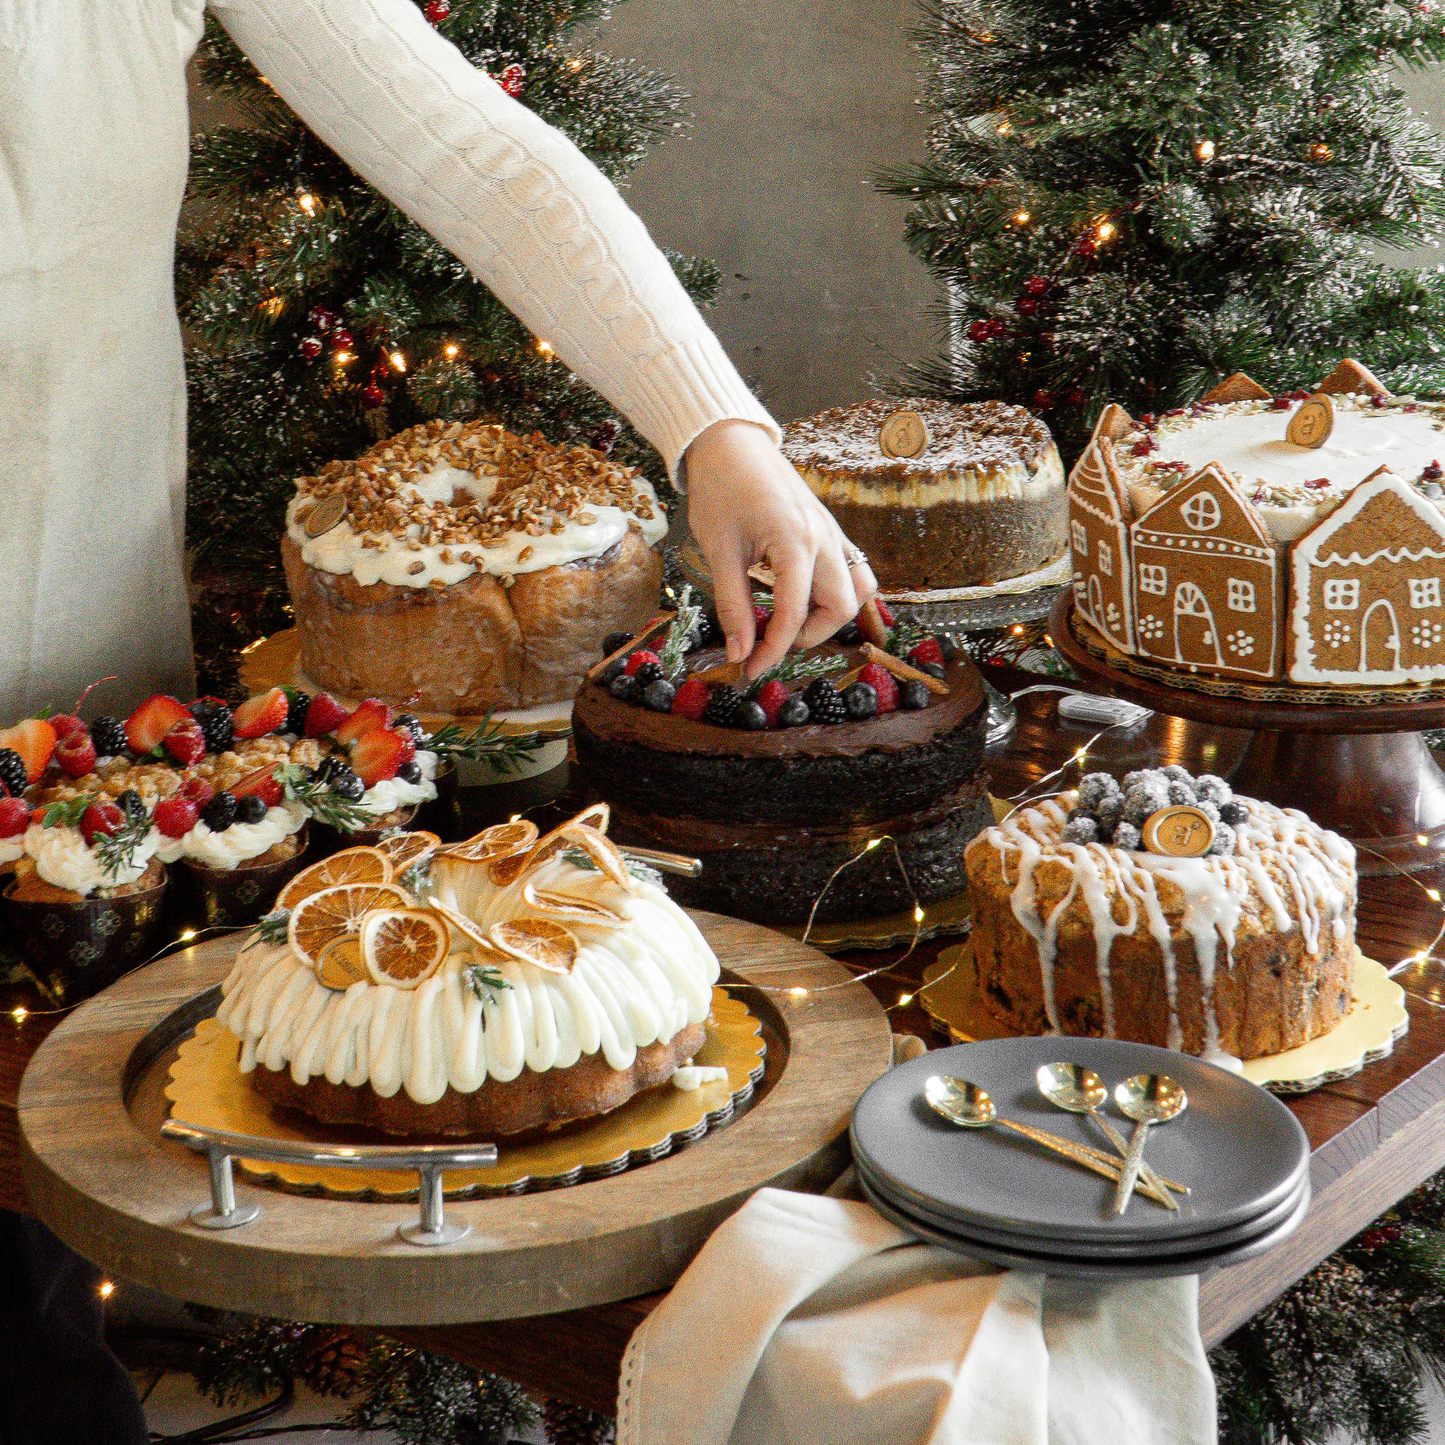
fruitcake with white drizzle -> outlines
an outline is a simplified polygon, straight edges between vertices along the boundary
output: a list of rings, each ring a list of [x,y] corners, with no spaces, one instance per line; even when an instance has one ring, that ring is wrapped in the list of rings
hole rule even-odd
[[[1325,1033],[1347,1013],[1352,999],[1356,881],[1353,846],[1297,811],[1231,795],[1222,780],[1197,778],[1195,809],[1207,814],[1228,806],[1235,823],[1219,822],[1216,851],[1197,857],[1171,856],[1141,849],[1141,824],[1167,800],[1170,782],[1183,789],[1184,769],[1130,775],[1128,793],[1102,773],[1085,779],[1073,813],[1053,799],[1017,812],[975,838],[965,855],[973,903],[972,963],[982,998],[990,1013],[1020,1033],[1111,1037],[1176,1048],[1222,1063],[1280,1053]]]

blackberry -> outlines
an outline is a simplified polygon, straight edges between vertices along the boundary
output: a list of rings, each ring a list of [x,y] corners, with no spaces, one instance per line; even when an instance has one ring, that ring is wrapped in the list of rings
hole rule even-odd
[[[929,706],[931,695],[927,685],[918,679],[910,679],[900,683],[899,706],[905,710],[923,710]]]
[[[865,720],[876,715],[878,708],[878,693],[869,683],[855,682],[842,691],[842,699],[850,720]]]
[[[634,671],[633,676],[638,685],[644,689],[653,683],[667,679],[661,664],[648,662],[641,665]]]
[[[832,641],[845,646],[858,646],[862,640],[861,633],[856,620],[850,620],[834,634]]]
[[[811,714],[807,703],[800,697],[791,697],[780,707],[778,716],[780,726],[785,727],[802,726],[810,720]]]
[[[709,609],[704,615],[701,626],[701,646],[715,646],[722,645],[725,640],[725,634],[715,610]]]
[[[91,737],[96,749],[98,756],[122,756],[128,751],[128,740],[123,722],[118,718],[107,715],[102,715],[95,718],[90,727]]]
[[[235,811],[235,820],[240,823],[249,824],[259,823],[266,817],[267,809],[263,800],[258,794],[247,794],[238,801]]]
[[[279,731],[299,737],[304,737],[307,712],[312,700],[311,696],[298,688],[286,688],[289,707],[286,719]]]
[[[730,720],[730,725],[740,730],[757,731],[767,729],[767,716],[761,705],[754,701],[745,700],[735,709]]]
[[[410,713],[401,713],[394,718],[391,725],[393,729],[408,732],[418,747],[422,746],[429,736],[421,720],[417,715]]]
[[[609,685],[609,692],[615,698],[626,703],[637,704],[641,702],[641,688],[634,677],[620,673],[614,677]]]
[[[212,832],[223,832],[236,821],[238,809],[237,799],[231,793],[223,791],[216,793],[202,811],[201,819]]]
[[[146,811],[145,804],[138,792],[133,789],[125,789],[115,799],[116,804],[130,822],[138,822],[145,817]]]
[[[342,764],[333,769],[327,781],[329,788],[343,799],[354,802],[359,801],[366,790],[365,785],[359,776],[348,766]]]
[[[837,724],[848,720],[848,710],[843,696],[832,682],[823,677],[812,682],[804,693],[804,700],[808,705],[813,721],[820,724]]]
[[[229,751],[235,742],[231,709],[223,703],[210,700],[199,700],[189,705],[192,715],[200,726],[208,752],[217,754]]]
[[[0,780],[10,796],[17,798],[22,796],[28,785],[28,770],[24,760],[19,753],[12,749],[0,749]]]
[[[346,769],[346,765],[342,758],[334,754],[328,754],[317,767],[315,771],[315,780],[328,784],[337,771]]]
[[[602,645],[602,656],[608,656],[625,646],[633,640],[634,634],[624,631],[615,631],[608,634],[605,638]]]
[[[1219,816],[1222,823],[1233,827],[1248,821],[1249,811],[1246,805],[1237,799],[1232,799],[1219,806]]]
[[[650,710],[662,713],[670,712],[676,689],[665,677],[660,677],[646,684],[643,690],[643,703]]]
[[[399,766],[397,773],[397,777],[407,784],[416,784],[421,782],[423,776],[420,766],[414,757]]]
[[[739,690],[729,684],[723,684],[714,689],[710,695],[703,716],[704,722],[722,726],[727,726],[744,699]]]

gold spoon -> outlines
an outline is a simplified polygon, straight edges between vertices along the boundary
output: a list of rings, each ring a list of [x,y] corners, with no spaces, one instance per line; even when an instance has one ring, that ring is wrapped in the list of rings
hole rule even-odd
[[[1160,1074],[1138,1074],[1119,1084],[1115,1091],[1115,1103],[1122,1113],[1135,1121],[1136,1125],[1120,1175],[1113,1207],[1115,1215],[1122,1215],[1127,1208],[1133,1187],[1143,1161],[1143,1152],[1150,1124],[1169,1122],[1188,1108],[1188,1097],[1182,1086],[1168,1076]]]

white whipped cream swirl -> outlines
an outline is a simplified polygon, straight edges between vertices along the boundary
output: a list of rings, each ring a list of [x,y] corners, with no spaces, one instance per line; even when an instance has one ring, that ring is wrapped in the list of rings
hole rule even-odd
[[[136,847],[131,864],[113,873],[107,872],[99,856],[77,828],[59,825],[48,827],[33,823],[24,836],[24,852],[35,862],[37,873],[45,883],[87,897],[102,887],[115,887],[133,883],[143,875],[157,850],[155,830]]]
[[[414,756],[422,775],[420,782],[410,783],[398,777],[379,781],[364,793],[356,806],[370,817],[378,817],[399,809],[413,807],[437,797],[437,789],[434,781],[439,761],[437,753],[419,749]]]
[[[214,831],[200,821],[180,840],[167,840],[182,845],[179,855],[202,866],[224,871],[232,870],[243,862],[261,855],[277,844],[300,830],[307,818],[306,811],[299,804],[287,802],[269,809],[264,817],[256,823],[234,823],[223,831]]]

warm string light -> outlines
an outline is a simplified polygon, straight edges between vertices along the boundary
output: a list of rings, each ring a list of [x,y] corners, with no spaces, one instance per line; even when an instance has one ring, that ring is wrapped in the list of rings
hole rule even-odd
[[[269,317],[274,319],[280,316],[285,307],[285,300],[279,295],[271,295],[257,305]]]
[[[1006,137],[1012,134],[1014,129],[1010,122],[1005,120],[996,127],[996,133],[1002,137]]]
[[[1211,162],[1215,155],[1215,143],[1208,139],[1202,139],[1194,146],[1195,154],[1198,160],[1204,163]]]
[[[407,363],[404,354],[399,350],[393,350],[389,355],[389,359],[390,363],[395,370],[400,373],[405,373],[407,369]]]
[[[459,353],[459,345],[453,342],[448,342],[443,347],[443,354],[449,360],[454,359]]]
[[[11,1017],[17,1025],[23,1025],[29,1015],[29,1010],[22,1006],[18,1006],[11,1010]]]
[[[1027,225],[1031,219],[1031,214],[1029,211],[1020,209],[1014,216],[1015,223],[1020,226]]]
[[[99,1289],[100,1297],[104,1300],[108,1300],[114,1292],[115,1286],[112,1281],[106,1280],[100,1284]]]
[[[355,358],[354,354],[345,350],[341,350],[333,353],[333,360],[339,366],[344,366],[352,362]]]
[[[539,338],[536,344],[536,348],[539,354],[543,356],[546,360],[550,362],[554,354],[553,349],[549,343]]]
[[[1097,239],[1101,242],[1107,242],[1117,234],[1117,227],[1110,221],[1100,222],[1096,230]]]
[[[318,208],[318,201],[315,195],[309,192],[303,192],[298,195],[297,200],[298,205],[307,216],[314,216]]]

